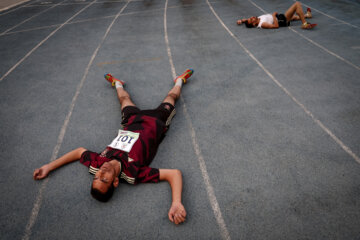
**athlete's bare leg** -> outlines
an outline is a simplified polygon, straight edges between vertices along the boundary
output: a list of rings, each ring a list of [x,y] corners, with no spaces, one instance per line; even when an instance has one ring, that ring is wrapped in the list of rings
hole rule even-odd
[[[300,17],[299,16],[295,14],[294,16],[293,14],[291,21],[301,20],[300,19]]]
[[[187,69],[183,74],[177,77],[174,81],[175,84],[173,88],[169,91],[167,95],[163,101],[163,103],[166,102],[171,104],[174,106],[177,99],[180,97],[182,85],[187,83],[187,79],[193,74],[193,69]]]
[[[308,18],[312,18],[312,16],[310,8],[308,8],[308,10],[304,15],[305,19]],[[300,17],[296,14],[294,15],[293,16],[291,20],[294,21],[300,20]]]
[[[180,97],[181,91],[181,86],[174,85],[174,87],[169,91],[167,95],[163,101],[164,102],[166,102],[172,104],[174,107],[176,100]]]
[[[295,2],[284,14],[287,20],[287,21],[296,20],[301,20],[303,24],[304,23],[306,22],[304,13],[300,2]],[[295,15],[296,12],[297,16],[294,18],[298,18],[297,19],[293,19],[293,18]]]
[[[121,105],[121,110],[128,106],[136,106],[132,101],[128,92],[122,87],[117,87],[119,88],[116,88],[118,98]]]

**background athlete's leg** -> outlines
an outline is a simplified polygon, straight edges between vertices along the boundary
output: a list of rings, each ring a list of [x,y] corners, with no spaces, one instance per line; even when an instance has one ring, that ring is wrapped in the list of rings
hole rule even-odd
[[[298,15],[300,20],[304,23],[306,22],[303,10],[301,5],[300,2],[295,2],[284,14],[288,22],[292,20],[295,13]]]
[[[311,9],[309,8],[307,8],[307,11],[304,15],[305,18],[312,18]],[[300,16],[296,14],[294,15],[293,16],[291,20],[294,21],[300,20]]]

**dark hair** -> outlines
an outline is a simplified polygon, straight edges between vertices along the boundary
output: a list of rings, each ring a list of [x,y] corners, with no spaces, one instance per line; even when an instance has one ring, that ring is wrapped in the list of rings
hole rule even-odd
[[[247,28],[253,28],[254,26],[252,24],[248,23],[247,19],[246,21],[244,21],[245,24]]]
[[[99,190],[95,188],[91,187],[91,195],[96,199],[102,202],[107,202],[112,196],[114,191],[114,187],[112,183],[109,188],[106,192],[102,192]]]

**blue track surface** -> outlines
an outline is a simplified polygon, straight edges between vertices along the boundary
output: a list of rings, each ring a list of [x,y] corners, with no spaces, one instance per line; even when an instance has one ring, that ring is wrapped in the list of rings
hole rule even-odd
[[[236,19],[271,12],[283,12],[295,1],[287,0],[214,0],[136,0],[132,1],[50,0],[33,0],[0,13],[0,147],[2,170],[0,177],[1,200],[0,211],[0,239],[263,239],[358,239],[360,235],[359,221],[360,216],[360,5],[358,1],[343,0],[339,1],[309,0],[302,2],[304,8],[311,7],[316,28],[310,31],[302,30],[299,22],[292,22],[291,27],[271,30],[251,29],[236,25]],[[79,146],[99,152],[115,137],[120,126],[121,113],[116,93],[104,79],[103,74],[108,73],[127,82],[126,89],[140,108],[152,108],[158,105],[172,86],[174,74],[180,74],[187,68],[193,68],[195,73],[184,87],[181,98],[176,106],[177,114],[151,166],[161,168],[179,168],[184,179],[183,202],[189,216],[184,224],[176,226],[168,220],[167,213],[171,203],[171,192],[167,183],[120,186],[109,203],[96,202],[89,194],[92,177],[84,166],[76,162],[55,171],[44,181],[32,181],[32,170]]]

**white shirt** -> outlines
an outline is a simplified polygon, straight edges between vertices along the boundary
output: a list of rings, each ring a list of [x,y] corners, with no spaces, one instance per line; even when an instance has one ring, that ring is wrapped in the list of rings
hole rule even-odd
[[[263,15],[262,15],[258,17],[260,20],[260,21],[257,27],[260,28],[261,28],[262,24],[265,22],[271,24],[275,23],[274,22],[273,16],[270,14],[265,14]]]

